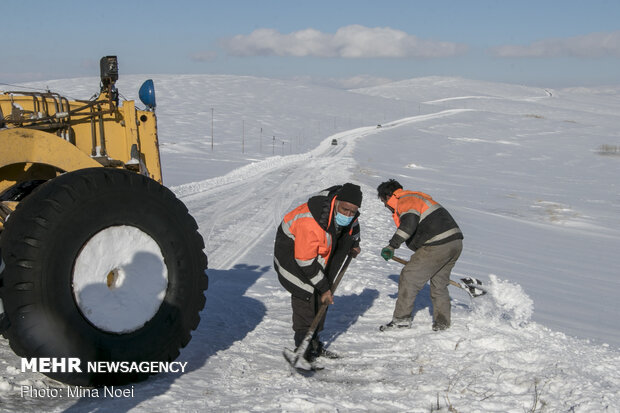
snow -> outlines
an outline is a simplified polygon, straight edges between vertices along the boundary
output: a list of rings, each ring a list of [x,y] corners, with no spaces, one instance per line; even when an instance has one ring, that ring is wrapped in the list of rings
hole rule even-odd
[[[128,333],[141,327],[156,314],[164,298],[168,282],[168,273],[161,250],[156,241],[143,231],[135,227],[123,225],[109,227],[98,232],[85,244],[76,259],[73,275],[73,288],[75,300],[80,310],[89,321],[103,330],[116,333]]]
[[[4,340],[0,342],[0,409],[4,411],[197,411],[576,412],[620,412],[620,319],[618,267],[620,200],[618,181],[620,158],[596,153],[600,146],[619,144],[620,87],[551,90],[440,77],[421,78],[351,92],[265,78],[199,75],[153,76],[158,100],[158,121],[165,183],[180,197],[198,222],[209,259],[207,302],[198,328],[178,360],[188,363],[185,374],[161,374],[129,387],[131,397],[21,397],[22,386],[38,389],[65,387],[37,373],[21,373],[20,362]],[[293,346],[289,295],[279,286],[271,261],[275,231],[283,215],[318,190],[349,181],[360,184],[365,195],[361,210],[362,253],[351,263],[329,310],[322,341],[344,358],[324,361],[326,369],[309,378],[290,371],[281,350]],[[399,180],[406,189],[426,191],[451,212],[465,233],[464,250],[453,272],[454,279],[469,275],[482,280],[490,293],[474,299],[458,288],[451,289],[453,326],[444,332],[432,332],[428,288],[424,289],[416,302],[412,329],[381,333],[377,327],[391,319],[401,264],[384,261],[378,253],[395,230],[390,214],[375,197],[377,184],[391,177]],[[37,84],[79,98],[91,96],[98,79],[56,80]],[[120,76],[119,91],[132,100],[145,76]],[[401,248],[395,254],[408,260],[410,253]]]

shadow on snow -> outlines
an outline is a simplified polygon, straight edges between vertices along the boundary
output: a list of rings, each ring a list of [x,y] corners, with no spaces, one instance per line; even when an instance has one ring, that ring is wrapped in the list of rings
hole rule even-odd
[[[262,322],[267,308],[258,300],[244,296],[245,292],[270,268],[243,264],[239,264],[230,270],[208,270],[209,287],[206,292],[207,302],[201,314],[201,321],[198,327],[192,334],[192,340],[181,352],[177,362],[187,362],[185,374],[202,368],[210,357],[220,351],[228,349],[236,342],[242,340]],[[146,400],[152,399],[169,391],[173,384],[183,373],[163,373],[151,377],[144,382],[118,388],[125,389],[133,388],[133,398],[103,398],[101,390],[98,397],[83,397],[64,412],[102,412],[106,411],[127,412]]]
[[[372,307],[374,302],[379,296],[379,290],[365,288],[361,294],[356,294],[345,296],[340,296],[336,295],[334,299],[334,305],[330,305],[326,321],[322,340],[326,346],[335,341],[338,337],[346,332],[366,311]]]

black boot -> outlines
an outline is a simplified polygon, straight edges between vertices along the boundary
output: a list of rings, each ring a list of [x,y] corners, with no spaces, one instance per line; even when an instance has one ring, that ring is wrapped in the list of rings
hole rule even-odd
[[[435,331],[440,331],[448,329],[450,326],[450,322],[448,322],[446,317],[440,314],[437,317],[434,321],[432,325],[432,330]]]
[[[311,340],[310,346],[312,349],[312,354],[316,360],[317,357],[323,357],[333,359],[340,358],[339,355],[326,349],[323,344],[317,336]]]
[[[313,346],[313,342],[314,342],[316,338],[313,338],[308,344],[308,346],[303,356],[304,359],[311,363],[316,359],[317,355]],[[302,331],[296,331],[294,336],[295,346],[295,352],[299,348],[306,336],[308,332]]]

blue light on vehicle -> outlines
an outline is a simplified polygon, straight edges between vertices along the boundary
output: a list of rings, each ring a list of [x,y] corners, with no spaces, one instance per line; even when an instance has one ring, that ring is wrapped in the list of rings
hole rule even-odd
[[[147,79],[142,85],[139,90],[139,97],[143,104],[147,106],[151,110],[156,107],[156,102],[154,86],[152,79]]]

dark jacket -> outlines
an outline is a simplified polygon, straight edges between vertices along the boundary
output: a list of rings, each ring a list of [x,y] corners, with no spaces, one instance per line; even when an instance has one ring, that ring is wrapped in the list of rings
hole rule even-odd
[[[455,221],[449,212],[425,193],[397,189],[387,203],[394,211],[393,217],[397,230],[388,244],[397,250],[404,241],[410,249],[414,251],[423,246],[440,245],[458,239],[463,239],[463,234]]]
[[[340,185],[331,187],[312,197],[305,203],[287,213],[278,228],[274,248],[274,266],[280,282],[286,290],[296,297],[309,300],[315,292],[322,294],[331,288],[332,281],[351,248],[359,246],[359,235],[358,212],[349,226],[340,228],[336,224],[334,218],[335,203]]]

